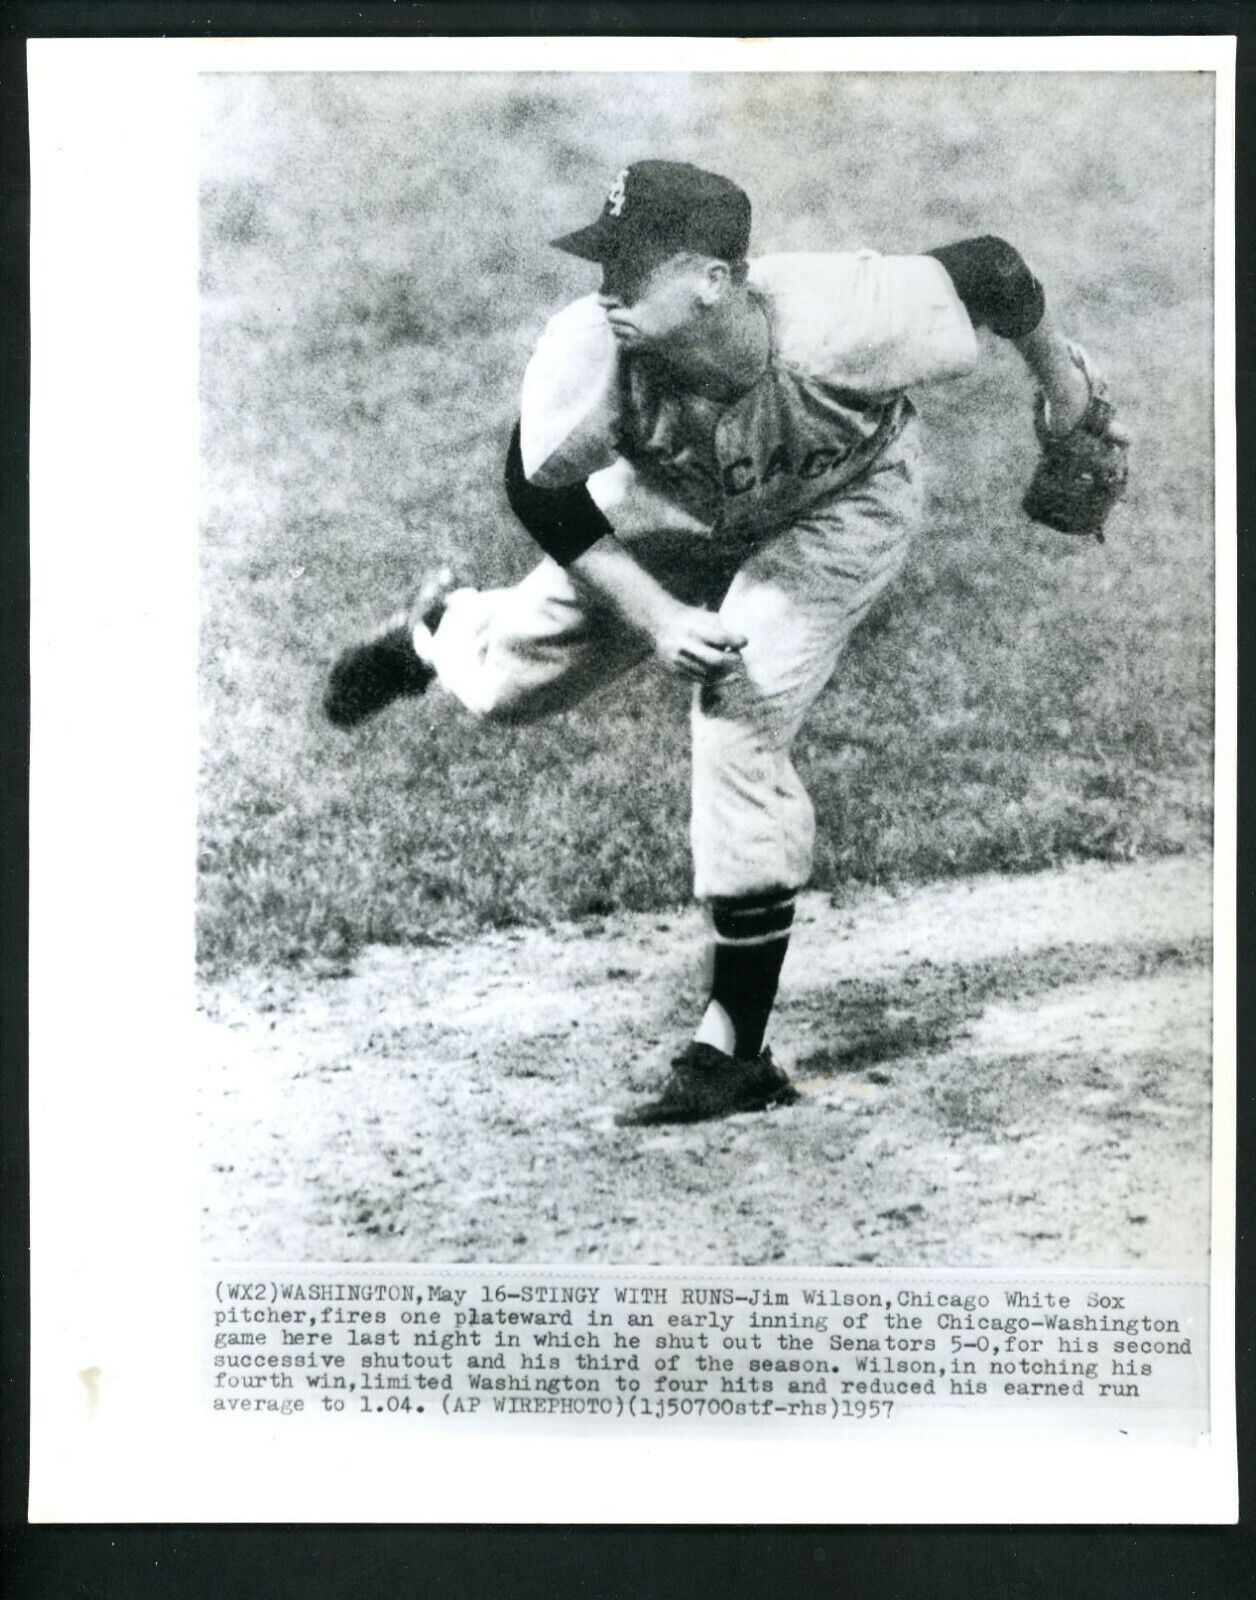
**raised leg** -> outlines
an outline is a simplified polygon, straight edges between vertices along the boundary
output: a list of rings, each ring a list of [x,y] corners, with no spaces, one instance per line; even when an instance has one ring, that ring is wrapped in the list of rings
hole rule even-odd
[[[646,641],[626,628],[611,612],[588,603],[562,568],[548,559],[514,587],[487,590],[461,589],[448,594],[442,619],[434,631],[416,630],[415,649],[432,665],[442,686],[474,714],[502,722],[527,723],[573,706],[644,659],[650,650]]]

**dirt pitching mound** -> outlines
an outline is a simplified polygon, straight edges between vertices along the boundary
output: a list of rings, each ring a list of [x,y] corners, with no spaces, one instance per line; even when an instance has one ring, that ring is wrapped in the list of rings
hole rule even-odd
[[[279,976],[245,975],[203,992],[199,1086],[205,1162],[204,1236],[219,1260],[860,1265],[1090,1265],[1204,1269],[1208,1234],[1211,998],[1211,880],[1207,862],[1179,858],[1145,865],[1080,867],[1021,878],[993,876],[895,894],[873,891],[839,907],[822,894],[804,895],[771,1037],[804,1093],[799,1106],[694,1127],[617,1129],[614,1112],[657,1085],[700,1005],[700,916],[636,916],[488,936],[467,945],[413,949],[370,947],[355,961]]]

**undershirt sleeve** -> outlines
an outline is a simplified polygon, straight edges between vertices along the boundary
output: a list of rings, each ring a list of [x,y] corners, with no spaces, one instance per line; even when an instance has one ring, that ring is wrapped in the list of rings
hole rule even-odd
[[[1046,306],[1042,286],[1018,252],[1004,240],[993,236],[981,236],[926,252],[944,265],[974,326],[986,326],[999,337],[1018,339],[1032,333],[1041,320]]]
[[[567,566],[613,529],[582,482],[558,488],[543,488],[529,482],[524,470],[521,447],[521,425],[517,422],[512,432],[505,465],[505,487],[510,506],[524,527],[543,551],[561,566]]]

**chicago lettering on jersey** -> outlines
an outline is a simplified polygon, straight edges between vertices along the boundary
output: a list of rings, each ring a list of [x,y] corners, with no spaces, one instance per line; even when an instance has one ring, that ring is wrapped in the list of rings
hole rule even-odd
[[[726,464],[722,471],[722,483],[725,495],[730,498],[744,494],[757,487],[766,487],[780,475],[791,475],[804,480],[817,479],[834,470],[850,457],[850,451],[824,447],[809,449],[795,468],[785,444],[778,444],[758,471],[752,456],[742,456]]]

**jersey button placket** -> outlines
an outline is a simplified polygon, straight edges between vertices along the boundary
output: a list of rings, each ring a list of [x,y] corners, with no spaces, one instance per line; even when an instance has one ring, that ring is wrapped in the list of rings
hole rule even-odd
[[[717,421],[714,437],[715,456],[720,478],[720,489],[722,506],[721,523],[725,522],[730,503],[751,499],[758,468],[752,441],[755,435],[753,402],[757,387],[732,403]],[[739,473],[744,480],[739,488],[737,481]],[[742,419],[740,427],[736,426],[739,415]]]
[[[713,531],[717,533],[723,531],[728,496],[726,486],[726,472],[728,461],[728,455],[725,445],[725,437],[727,429],[728,411],[726,410],[717,418],[713,434],[713,452],[716,466],[718,483],[719,507]]]

